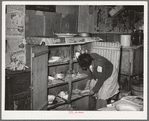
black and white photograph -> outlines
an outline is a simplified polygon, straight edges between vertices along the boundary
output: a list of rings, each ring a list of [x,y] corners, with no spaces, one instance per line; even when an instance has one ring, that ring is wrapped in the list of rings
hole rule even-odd
[[[92,119],[96,120],[105,119],[129,119],[136,120],[147,119],[148,86],[147,69],[147,60],[148,42],[147,38],[148,32],[148,1],[61,1],[2,1],[2,60],[2,67],[1,91],[2,89],[1,104],[2,119],[8,120],[23,119],[23,120],[32,119],[50,120],[55,119],[61,120],[76,119]]]

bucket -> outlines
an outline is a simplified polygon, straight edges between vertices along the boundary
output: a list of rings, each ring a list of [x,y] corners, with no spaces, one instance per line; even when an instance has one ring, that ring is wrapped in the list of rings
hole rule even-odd
[[[130,46],[131,44],[131,35],[121,35],[121,45],[124,46]]]
[[[132,94],[136,96],[142,96],[143,94],[143,84],[132,84],[131,88],[132,86]]]

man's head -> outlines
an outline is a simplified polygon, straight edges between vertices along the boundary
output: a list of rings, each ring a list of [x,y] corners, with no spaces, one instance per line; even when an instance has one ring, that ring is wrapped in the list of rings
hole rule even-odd
[[[89,55],[91,54],[83,53],[85,54],[81,54],[78,58],[78,62],[80,66],[83,70],[85,70],[89,69],[90,64],[91,65],[93,58]]]

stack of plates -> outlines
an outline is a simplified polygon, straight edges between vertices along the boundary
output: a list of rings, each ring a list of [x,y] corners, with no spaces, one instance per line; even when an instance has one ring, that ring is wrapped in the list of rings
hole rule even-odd
[[[58,37],[73,37],[77,35],[78,34],[70,33],[56,33],[54,34]]]

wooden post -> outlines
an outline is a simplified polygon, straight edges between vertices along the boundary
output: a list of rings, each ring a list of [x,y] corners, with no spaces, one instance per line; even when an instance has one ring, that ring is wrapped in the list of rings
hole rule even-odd
[[[72,74],[72,70],[73,70],[72,66],[73,60],[73,45],[70,45],[70,51],[69,55],[70,53],[69,58],[70,62],[69,60],[69,66],[70,74]],[[72,88],[72,75],[70,76],[69,85],[69,91],[68,102],[70,103],[71,102]]]
[[[131,91],[131,61],[129,64],[130,68],[129,70],[129,74],[128,87],[128,91]]]

